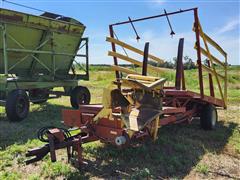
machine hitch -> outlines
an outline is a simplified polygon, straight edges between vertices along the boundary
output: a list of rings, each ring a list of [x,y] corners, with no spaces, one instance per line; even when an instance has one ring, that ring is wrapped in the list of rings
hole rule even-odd
[[[69,163],[72,158],[74,158],[75,153],[76,154],[79,167],[83,162],[82,155],[82,143],[89,136],[85,135],[85,136],[81,133],[77,135],[66,138],[64,133],[61,129],[55,128],[53,129],[49,129],[46,135],[47,137],[48,143],[42,147],[36,148],[30,150],[26,153],[26,157],[30,157],[35,156],[34,158],[26,160],[26,164],[30,164],[41,160],[49,153],[50,153],[51,161],[54,162],[56,161],[56,150],[66,148],[67,152],[68,161]]]

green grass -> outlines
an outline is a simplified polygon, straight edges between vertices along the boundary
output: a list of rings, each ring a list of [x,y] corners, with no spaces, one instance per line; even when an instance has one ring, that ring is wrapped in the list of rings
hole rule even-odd
[[[215,131],[204,131],[200,129],[198,119],[191,124],[181,124],[162,127],[159,131],[158,141],[154,142],[150,141],[146,142],[141,145],[136,144],[137,147],[132,147],[125,149],[118,149],[114,147],[97,142],[89,143],[84,145],[84,156],[88,162],[88,166],[79,171],[67,163],[66,150],[61,150],[57,152],[58,162],[52,164],[48,155],[44,160],[34,164],[26,166],[24,163],[26,151],[31,148],[40,146],[44,144],[36,139],[36,133],[39,128],[50,125],[61,126],[61,110],[65,108],[70,108],[69,98],[65,97],[58,99],[49,100],[45,105],[31,105],[31,111],[28,118],[22,122],[16,123],[9,122],[6,118],[4,108],[0,106],[0,179],[69,179],[77,179],[100,178],[107,179],[112,178],[116,179],[120,178],[131,179],[147,179],[174,178],[179,179],[183,178],[193,171],[207,176],[211,167],[202,158],[207,154],[213,154],[217,158],[225,152],[235,157],[240,158],[240,133],[239,110],[240,97],[239,86],[239,73],[240,68],[231,67],[230,71],[228,95],[229,102],[228,111],[219,110],[219,122]],[[108,71],[105,67],[91,68],[90,77],[91,81],[81,83],[90,89],[92,96],[91,103],[100,103],[102,95],[102,88],[109,86],[114,77],[114,72]],[[187,88],[198,91],[197,80],[198,76],[195,70],[190,70],[185,73]],[[174,81],[174,73],[170,70],[161,76]]]
[[[208,174],[209,168],[206,164],[201,164],[201,163],[197,165],[196,168],[197,171],[204,174]]]
[[[235,129],[234,128],[233,134],[229,140],[231,145],[233,146],[238,154],[240,154],[240,127],[239,127]]]

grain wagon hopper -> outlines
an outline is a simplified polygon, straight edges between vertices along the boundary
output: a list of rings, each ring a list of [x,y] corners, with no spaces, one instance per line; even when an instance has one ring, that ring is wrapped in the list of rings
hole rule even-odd
[[[126,147],[142,140],[151,138],[154,142],[157,139],[158,131],[161,126],[185,122],[189,123],[196,118],[200,119],[201,127],[206,130],[214,129],[217,122],[217,108],[225,109],[227,107],[226,96],[227,87],[226,83],[227,73],[227,55],[224,50],[203,31],[198,18],[198,8],[183,10],[137,19],[130,19],[126,21],[109,25],[110,35],[106,40],[111,43],[112,50],[108,52],[108,55],[113,57],[114,63],[112,67],[116,74],[116,79],[110,87],[104,89],[102,104],[80,105],[78,110],[63,110],[62,113],[64,124],[68,127],[76,127],[80,129],[80,133],[72,136],[67,129],[48,127],[41,129],[38,134],[40,140],[48,143],[45,146],[33,149],[27,152],[26,157],[36,156],[32,159],[28,159],[26,164],[35,162],[41,159],[50,152],[52,162],[56,160],[55,150],[63,148],[67,148],[67,152],[69,160],[73,158],[81,165],[84,161],[82,155],[82,144],[85,143],[99,140],[104,143],[109,143],[121,148]],[[149,53],[149,43],[146,43],[144,50],[138,49],[126,43],[119,40],[114,33],[114,28],[120,25],[133,23],[139,21],[144,21],[149,19],[175,15],[192,11],[194,15],[194,24],[193,29],[196,38],[197,64],[197,71],[199,75],[199,92],[195,92],[187,89],[185,82],[183,64],[183,52],[184,38],[179,39],[177,58],[177,62],[175,83],[172,87],[167,86],[165,78],[151,76],[147,75],[150,70],[164,73],[164,69],[147,64],[149,59],[162,63],[161,59]],[[131,57],[124,55],[117,51],[117,45],[138,54],[142,55],[142,62]],[[142,67],[142,72],[138,72],[128,68],[120,66],[117,61],[120,59]],[[212,46],[223,55],[224,63],[211,54],[208,46]],[[209,95],[205,92],[206,88],[203,83],[203,71],[206,72],[209,83]],[[209,61],[207,66],[201,63],[201,54],[207,57]],[[205,47],[201,46],[200,37],[203,41]],[[222,67],[224,74],[217,72]],[[216,95],[219,90],[220,98]],[[217,89],[215,88],[213,83],[217,84]]]
[[[5,106],[8,118],[13,121],[18,121],[27,117],[29,109],[29,102],[40,104],[51,98],[57,98],[63,96],[71,96],[71,103],[74,108],[78,108],[78,104],[88,104],[90,101],[90,94],[87,88],[79,85],[79,80],[89,80],[88,67],[88,39],[82,37],[85,29],[84,25],[73,18],[65,17],[61,15],[46,12],[39,16],[32,15],[0,8],[0,105]],[[65,91],[56,91],[54,87],[63,87]],[[81,66],[81,73],[75,69],[77,65]],[[80,50],[84,52],[79,55]],[[80,64],[80,61],[85,63]]]

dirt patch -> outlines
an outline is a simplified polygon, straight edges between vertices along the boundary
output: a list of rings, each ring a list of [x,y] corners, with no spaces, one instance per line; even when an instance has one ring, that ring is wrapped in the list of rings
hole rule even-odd
[[[187,179],[235,179],[240,179],[240,170],[239,172],[240,164],[240,159],[232,156],[228,154],[213,154],[207,153],[209,154],[204,155],[202,160],[198,163],[205,166],[207,170],[203,172],[197,168],[190,172],[191,173],[184,178]]]

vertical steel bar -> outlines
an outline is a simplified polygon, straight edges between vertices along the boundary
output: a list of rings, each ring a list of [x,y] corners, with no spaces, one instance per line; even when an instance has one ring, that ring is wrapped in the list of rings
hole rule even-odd
[[[110,36],[112,38],[114,38],[114,34],[112,25],[109,26]],[[116,52],[116,47],[114,43],[111,43],[113,53],[114,52]],[[117,58],[113,56],[114,61],[114,65],[116,65],[117,67],[118,63]],[[119,79],[120,78],[119,71],[116,71],[116,78]]]
[[[53,77],[52,78],[54,81],[55,77],[55,68],[56,70],[55,65],[55,57],[54,52],[55,54],[53,44],[53,32],[51,35],[51,47],[52,55],[51,53],[52,67],[52,71]]]
[[[182,64],[182,90],[186,90],[185,79],[184,71],[183,62]]]
[[[117,81],[119,90],[121,87],[119,83],[121,81],[119,80],[120,76],[119,71],[115,71]],[[113,38],[114,38],[114,34],[113,27],[112,25],[109,25],[110,37]],[[115,43],[111,43],[113,53],[114,52],[116,52],[116,48]],[[118,64],[117,57],[114,57],[113,55],[114,65],[118,66]]]
[[[209,80],[210,94],[210,96],[214,97],[215,96],[213,84],[212,75],[211,73],[208,74]],[[211,67],[209,60],[207,60],[207,64],[210,69]]]
[[[77,152],[78,164],[80,168],[83,163],[82,150],[82,141],[81,137],[77,139],[76,142],[76,150]]]
[[[56,69],[56,57],[57,56],[53,55],[53,79],[55,79]]]
[[[88,41],[89,41],[87,37],[85,40],[86,42],[86,46],[85,44],[86,48],[85,46],[86,54],[86,74],[89,80],[89,50]]]
[[[159,127],[159,123],[160,119],[158,116],[155,121],[154,126],[153,139],[155,142],[157,140],[157,136]]]
[[[149,42],[148,42],[146,43],[145,44],[144,50],[143,61],[142,74],[143,76],[147,76],[147,69],[148,61],[149,47]]]
[[[4,23],[3,28],[3,35],[2,33],[3,37],[3,54],[4,66],[4,70],[5,76],[8,76],[8,64],[7,49],[7,41],[6,37],[7,39],[6,32],[6,26]]]
[[[194,22],[195,20],[194,24],[196,39],[197,54],[197,58],[198,70],[199,80],[200,92],[201,98],[204,98],[203,80],[202,73],[201,55],[200,45],[200,41],[199,26],[198,13],[198,9],[196,9],[198,8],[194,9]]]
[[[224,87],[224,92],[225,106],[225,110],[227,107],[227,91],[228,79],[227,72],[228,68],[227,70],[228,66],[227,59],[227,54],[225,57],[225,64],[224,68],[225,72]]]
[[[50,154],[51,160],[52,162],[56,162],[56,155],[54,141],[54,136],[51,134],[46,135],[48,136],[49,144]]]
[[[183,69],[183,50],[184,42],[184,38],[180,38],[178,46],[177,62],[176,71],[175,87],[178,91],[179,90],[181,89],[181,85],[183,72],[182,73]]]

